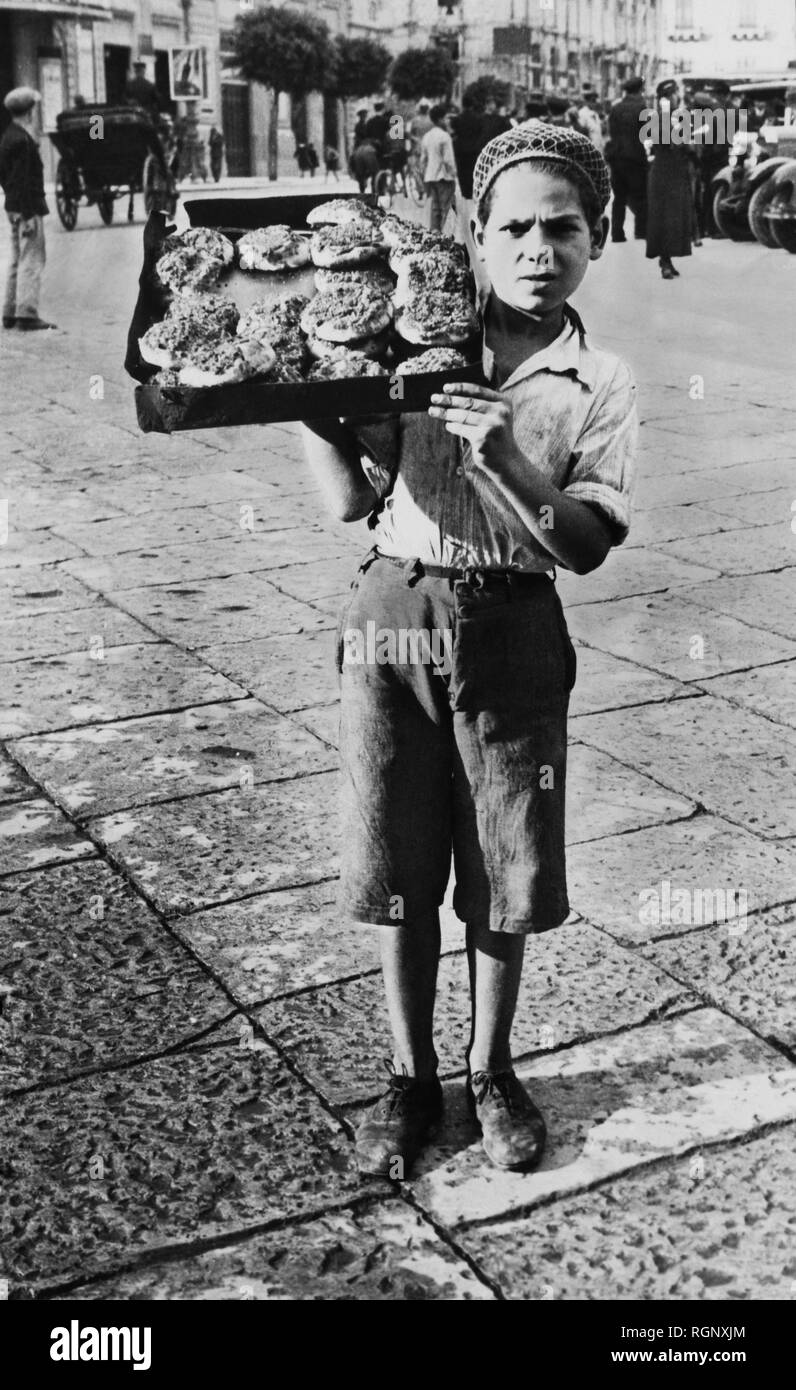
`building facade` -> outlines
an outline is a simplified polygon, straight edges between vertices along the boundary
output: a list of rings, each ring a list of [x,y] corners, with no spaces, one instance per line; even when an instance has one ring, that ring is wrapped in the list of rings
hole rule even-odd
[[[796,3],[792,0],[663,0],[663,38],[662,55],[668,72],[690,76],[709,76],[750,80],[759,76],[779,76],[792,65],[796,67]]]

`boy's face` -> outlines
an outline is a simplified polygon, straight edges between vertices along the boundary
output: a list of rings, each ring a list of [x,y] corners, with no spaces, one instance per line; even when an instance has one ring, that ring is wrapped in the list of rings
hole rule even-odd
[[[608,219],[603,217],[594,229],[589,227],[577,189],[564,177],[539,170],[531,162],[518,164],[500,174],[494,185],[491,210],[485,227],[476,220],[472,223],[475,241],[495,293],[504,303],[529,314],[549,314],[564,304],[583,280],[590,260],[601,257],[608,229]]]

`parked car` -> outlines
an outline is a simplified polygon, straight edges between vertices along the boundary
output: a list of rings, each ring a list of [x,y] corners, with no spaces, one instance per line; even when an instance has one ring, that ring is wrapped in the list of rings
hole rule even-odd
[[[774,192],[768,185],[772,177],[785,162],[790,151],[782,143],[789,129],[785,125],[786,93],[795,80],[792,75],[789,80],[745,82],[731,85],[731,99],[739,118],[742,113],[744,129],[737,129],[733,138],[728,164],[715,175],[711,187],[714,218],[721,233],[734,239],[744,239],[753,236],[764,245],[773,247],[778,244],[768,223],[767,209]]]

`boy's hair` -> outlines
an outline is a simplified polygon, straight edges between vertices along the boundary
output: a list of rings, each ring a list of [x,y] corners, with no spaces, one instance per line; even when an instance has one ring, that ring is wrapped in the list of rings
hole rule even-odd
[[[526,160],[538,171],[554,175],[569,182],[577,191],[584,215],[590,228],[595,227],[602,217],[602,209],[595,189],[585,176],[579,176],[577,170],[563,167],[559,161],[542,157]],[[496,189],[500,174],[494,182],[490,184],[477,206],[477,215],[482,227],[485,226],[491,213]]]
[[[440,104],[438,104],[431,107],[429,114],[430,118],[434,124],[440,124],[444,118],[446,113],[446,107]]]

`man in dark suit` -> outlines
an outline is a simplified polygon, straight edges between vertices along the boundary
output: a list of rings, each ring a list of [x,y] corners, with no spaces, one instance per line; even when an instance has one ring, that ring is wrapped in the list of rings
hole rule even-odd
[[[626,241],[624,226],[627,205],[634,214],[636,238],[644,238],[646,234],[647,200],[647,156],[640,137],[643,115],[647,105],[643,92],[643,80],[639,77],[632,77],[623,84],[624,96],[611,106],[608,117],[609,143],[605,154],[610,166],[613,194],[611,221],[611,235],[614,242]]]
[[[34,135],[34,111],[41,99],[39,93],[28,87],[19,87],[9,92],[3,101],[11,119],[0,140],[0,184],[5,194],[5,208],[11,232],[11,251],[2,314],[3,328],[29,331],[54,328],[53,324],[40,318],[38,309],[41,280],[46,258],[43,218],[49,211],[44,192],[43,168],[37,141]]]

